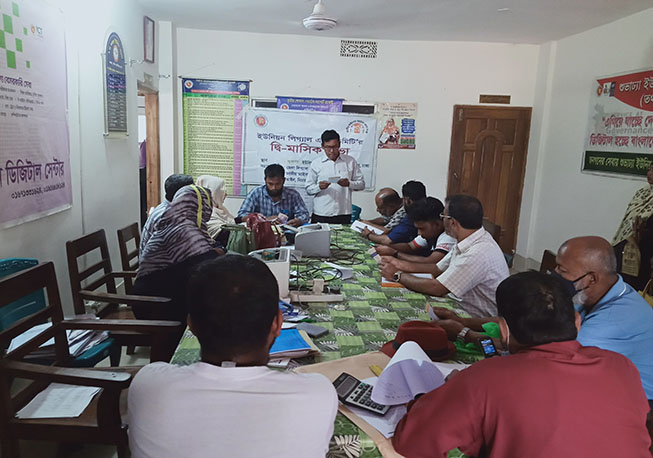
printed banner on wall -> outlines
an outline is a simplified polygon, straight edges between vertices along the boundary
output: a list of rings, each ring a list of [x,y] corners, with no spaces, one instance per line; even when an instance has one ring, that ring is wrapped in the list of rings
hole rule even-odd
[[[417,103],[379,103],[379,112],[381,116],[380,125],[382,129],[379,135],[378,144],[379,149],[415,149],[415,124],[417,112]]]
[[[0,227],[8,227],[70,208],[72,203],[71,176],[67,115],[67,102],[66,61],[63,15],[59,10],[42,1],[27,1],[15,0],[11,2],[0,2],[0,16],[4,17],[0,25],[0,117]]]
[[[331,99],[317,98],[295,97],[281,97],[277,96],[277,108],[285,110],[303,110],[310,111],[333,112],[342,112],[343,102],[344,99]]]
[[[249,104],[249,81],[231,81],[182,78],[184,149],[184,172],[195,177],[205,174],[217,176],[225,180],[228,194],[233,196],[246,195],[246,190],[241,180],[243,125],[241,112]]]
[[[608,172],[624,175],[639,176],[646,176],[653,158],[653,69],[633,73],[616,75],[598,78],[593,86],[590,102],[588,133],[585,144],[582,170]]]
[[[321,135],[324,130],[331,129],[336,130],[341,136],[341,154],[351,154],[360,165],[365,178],[366,189],[373,189],[376,170],[375,144],[376,140],[376,119],[372,116],[353,114],[267,109],[249,109],[246,114],[246,128],[243,173],[243,181],[248,184],[264,184],[264,168],[273,163],[281,164],[285,168],[286,186],[303,188],[311,162],[318,157],[323,157],[325,153],[321,147]]]

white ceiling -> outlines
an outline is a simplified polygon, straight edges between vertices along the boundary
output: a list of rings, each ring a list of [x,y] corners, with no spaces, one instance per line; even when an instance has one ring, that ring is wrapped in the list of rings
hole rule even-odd
[[[314,32],[305,30],[301,24],[302,19],[311,13],[316,0],[138,0],[146,13],[155,19],[172,21],[177,27],[270,33],[310,35],[346,38],[499,42],[539,44],[581,32],[652,7],[653,0],[323,0],[329,16],[338,20],[338,26],[330,31]],[[510,9],[503,12],[497,11],[504,8]]]

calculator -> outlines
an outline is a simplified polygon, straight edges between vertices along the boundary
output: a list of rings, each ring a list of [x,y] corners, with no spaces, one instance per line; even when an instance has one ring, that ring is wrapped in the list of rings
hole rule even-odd
[[[389,406],[378,404],[371,400],[371,395],[373,386],[369,384],[360,381],[351,375],[343,372],[333,383],[336,389],[338,397],[343,403],[368,410],[375,413],[383,415],[388,411]]]

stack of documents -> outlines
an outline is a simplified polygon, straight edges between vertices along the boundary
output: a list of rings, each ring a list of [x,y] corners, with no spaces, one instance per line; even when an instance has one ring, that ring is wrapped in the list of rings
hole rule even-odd
[[[76,357],[108,338],[108,334],[106,331],[84,330],[66,330],[69,348],[69,352],[72,357]],[[10,344],[8,350],[10,352],[19,347],[51,327],[52,323],[48,322],[35,326],[22,334],[14,338]],[[40,345],[39,349],[29,354],[25,359],[49,359],[55,357],[54,338],[52,338]],[[74,317],[85,319],[96,318],[95,315],[86,316],[82,315]]]
[[[291,328],[292,329],[282,329],[279,338],[278,336],[270,350],[270,358],[273,360],[277,360],[287,358],[295,358],[302,357],[314,352],[319,352],[319,351],[310,338],[305,332],[300,330]]]
[[[351,225],[351,229],[359,233],[360,233],[366,228],[375,234],[379,235],[383,234],[383,230],[380,229],[371,225],[365,223],[359,220],[355,220]]]

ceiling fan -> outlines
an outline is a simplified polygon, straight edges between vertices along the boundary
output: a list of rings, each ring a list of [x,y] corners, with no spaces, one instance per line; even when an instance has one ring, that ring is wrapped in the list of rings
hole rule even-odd
[[[314,7],[313,11],[311,15],[303,19],[303,23],[304,27],[310,30],[318,30],[318,31],[331,29],[336,26],[337,22],[336,20],[326,15],[326,9],[324,5],[321,0],[318,0],[317,4]]]

